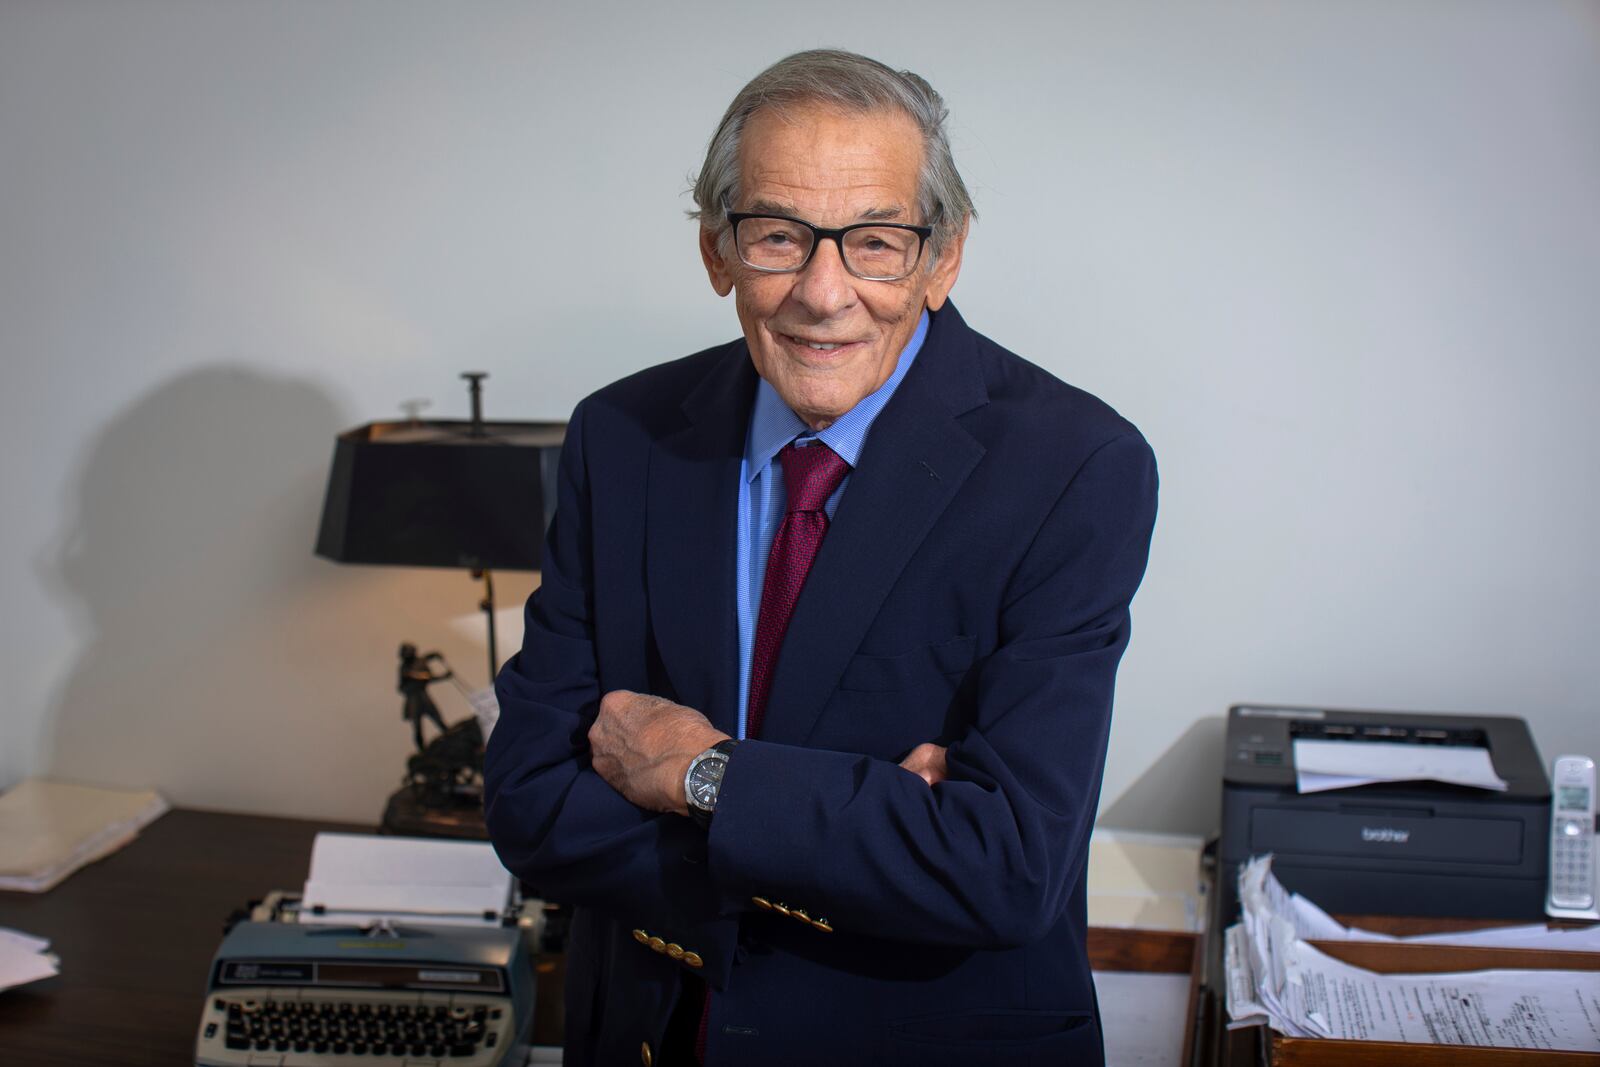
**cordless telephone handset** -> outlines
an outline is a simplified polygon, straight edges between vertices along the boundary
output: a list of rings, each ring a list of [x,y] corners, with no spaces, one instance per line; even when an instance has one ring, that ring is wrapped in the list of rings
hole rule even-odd
[[[1594,848],[1596,797],[1596,764],[1587,757],[1564,755],[1555,760],[1552,782],[1550,862],[1546,912],[1551,917],[1600,919],[1600,912],[1597,908]]]

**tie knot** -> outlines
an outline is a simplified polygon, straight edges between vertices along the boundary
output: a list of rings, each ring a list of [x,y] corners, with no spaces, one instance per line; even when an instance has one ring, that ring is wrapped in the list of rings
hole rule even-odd
[[[787,496],[787,511],[791,513],[801,511],[822,511],[827,500],[837,488],[850,466],[830,448],[819,441],[804,447],[791,443],[784,448],[780,455]]]

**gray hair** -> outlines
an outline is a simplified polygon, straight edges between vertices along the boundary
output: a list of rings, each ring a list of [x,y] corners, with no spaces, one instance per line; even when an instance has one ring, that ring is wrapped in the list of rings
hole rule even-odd
[[[738,202],[741,134],[749,118],[761,109],[820,103],[860,112],[895,108],[911,118],[922,134],[924,151],[919,179],[918,206],[924,221],[933,220],[929,262],[933,262],[977,213],[953,159],[944,123],[949,114],[940,95],[920,76],[910,71],[897,71],[873,59],[840,50],[820,49],[795,53],[765,70],[744,87],[729,106],[709,144],[704,164],[691,190],[698,208],[688,213],[717,235],[726,250],[729,228],[724,215]]]

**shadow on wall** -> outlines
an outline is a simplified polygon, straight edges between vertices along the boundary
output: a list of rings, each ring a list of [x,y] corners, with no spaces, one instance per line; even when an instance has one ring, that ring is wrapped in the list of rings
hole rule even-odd
[[[471,592],[453,572],[430,579],[440,586],[430,598],[426,578],[385,577],[370,568],[338,568],[312,555],[333,439],[342,422],[337,404],[314,385],[232,366],[190,371],[147,395],[107,426],[86,458],[69,527],[56,557],[42,561],[43,578],[88,612],[85,646],[55,701],[47,773],[64,779],[157,787],[176,804],[323,816],[374,814],[399,777],[407,747],[392,686],[397,641],[380,620],[407,625],[393,600],[460,611]]]
[[[1102,804],[1096,824],[1103,827],[1170,833],[1186,833],[1210,836],[1220,831],[1221,775],[1227,718],[1218,716],[1198,719],[1152,763],[1145,773],[1111,802]]]

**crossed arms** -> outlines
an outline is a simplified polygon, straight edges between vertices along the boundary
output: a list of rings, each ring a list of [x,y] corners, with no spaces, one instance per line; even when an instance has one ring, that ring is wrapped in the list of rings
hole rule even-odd
[[[682,774],[693,756],[726,736],[696,711],[655,696],[603,689],[596,653],[592,496],[602,479],[587,467],[582,407],[571,422],[541,589],[528,603],[525,645],[497,682],[502,711],[486,760],[488,825],[505,864],[553,899],[601,908],[627,924],[669,932],[700,947],[713,986],[725,980],[739,917],[755,895],[780,887],[826,911],[835,926],[913,942],[981,948],[1024,944],[1053,927],[1081,871],[1106,742],[1115,668],[1128,638],[1127,606],[1142,574],[1154,512],[1155,470],[1148,448],[1135,432],[1111,438],[1087,456],[1060,491],[1006,582],[994,645],[980,650],[973,706],[960,735],[916,746],[897,763],[853,753],[746,740],[731,761],[709,837],[682,814]]]

